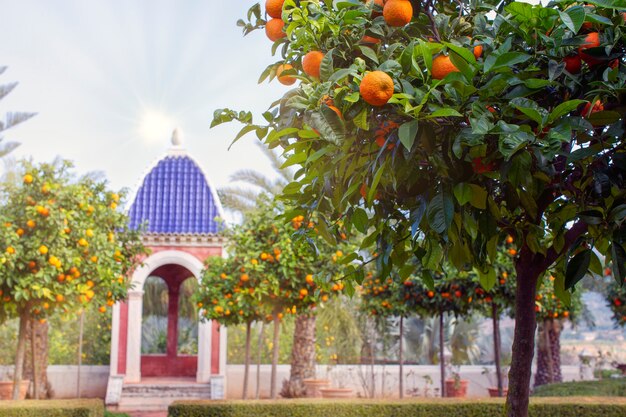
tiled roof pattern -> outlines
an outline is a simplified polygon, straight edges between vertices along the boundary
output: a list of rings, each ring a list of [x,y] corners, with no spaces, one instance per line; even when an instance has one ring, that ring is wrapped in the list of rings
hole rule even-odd
[[[130,226],[136,228],[146,221],[146,233],[207,234],[214,234],[218,232],[220,227],[215,218],[219,216],[218,205],[202,171],[191,158],[184,156],[168,156],[161,160],[157,164],[147,175],[137,193],[129,212]]]

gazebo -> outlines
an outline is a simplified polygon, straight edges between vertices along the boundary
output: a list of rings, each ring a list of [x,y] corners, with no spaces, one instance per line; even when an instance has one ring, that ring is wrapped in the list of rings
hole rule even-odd
[[[174,399],[193,398],[223,399],[226,356],[226,329],[213,322],[199,322],[197,310],[187,308],[187,315],[196,315],[190,320],[179,317],[182,305],[189,306],[189,299],[184,304],[182,297],[189,295],[189,288],[199,279],[204,264],[213,256],[223,256],[223,241],[219,234],[223,212],[217,193],[200,167],[183,149],[181,134],[177,128],[172,135],[172,145],[167,154],[151,167],[138,188],[128,211],[132,228],[141,228],[143,242],[150,249],[150,253],[132,275],[132,287],[127,300],[115,305],[113,309],[110,370],[106,401],[108,405],[117,405],[119,409],[148,408],[164,408]],[[154,293],[158,304],[162,304],[160,317],[147,315],[154,309]],[[179,340],[183,332],[192,341],[186,341],[194,348],[183,348]],[[150,340],[145,333],[149,330],[158,335]],[[148,303],[143,302],[151,295]]]

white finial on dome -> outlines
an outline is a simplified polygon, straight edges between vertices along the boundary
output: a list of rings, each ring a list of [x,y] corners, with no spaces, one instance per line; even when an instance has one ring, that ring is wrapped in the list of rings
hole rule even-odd
[[[172,134],[171,141],[173,146],[177,147],[181,147],[183,143],[183,133],[181,129],[179,128],[175,128]]]
[[[172,146],[169,150],[169,154],[176,156],[182,155],[186,155],[186,152],[183,146],[183,140],[184,136],[182,131],[180,128],[176,128],[172,133],[171,142]]]

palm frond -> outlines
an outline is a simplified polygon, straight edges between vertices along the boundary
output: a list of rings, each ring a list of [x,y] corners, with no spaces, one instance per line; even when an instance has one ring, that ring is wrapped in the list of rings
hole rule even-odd
[[[257,145],[262,151],[270,161],[275,172],[280,175],[282,179],[284,184],[283,186],[292,181],[293,181],[293,173],[290,168],[281,169],[281,168],[285,161],[278,151],[271,149],[262,143],[258,142]]]
[[[244,170],[239,170],[232,174],[230,178],[232,182],[242,182],[257,187],[266,192],[270,194],[274,194],[281,190],[276,190],[274,182],[270,179],[265,176],[261,173],[255,170],[243,169]]]
[[[18,83],[17,82],[13,82],[13,83],[2,85],[0,85],[0,100],[6,96],[16,87]]]
[[[20,143],[16,142],[8,142],[4,143],[0,143],[0,158],[4,157],[15,149],[20,146]],[[0,137],[0,142],[2,142],[3,137]]]
[[[11,112],[6,114],[6,120],[4,123],[0,122],[0,131],[3,131],[13,127],[31,118],[36,115],[36,113],[20,112]]]

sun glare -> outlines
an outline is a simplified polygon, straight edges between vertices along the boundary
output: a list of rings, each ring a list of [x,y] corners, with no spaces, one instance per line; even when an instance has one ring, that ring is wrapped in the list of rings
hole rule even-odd
[[[174,119],[161,111],[153,109],[145,109],[139,122],[139,133],[143,140],[149,143],[156,143],[165,141],[170,136],[172,131],[176,126]]]

